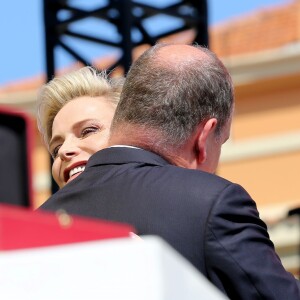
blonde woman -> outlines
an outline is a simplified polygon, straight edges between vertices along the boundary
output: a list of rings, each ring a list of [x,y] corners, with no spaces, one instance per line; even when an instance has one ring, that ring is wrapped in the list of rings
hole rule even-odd
[[[109,79],[105,72],[98,73],[93,67],[83,67],[83,68],[53,79],[42,87],[38,96],[38,103],[37,120],[39,130],[49,151],[53,158],[52,175],[59,188],[61,188],[81,174],[84,170],[87,162],[91,155],[107,146],[107,141],[111,122],[118,104],[123,83],[123,79]]]

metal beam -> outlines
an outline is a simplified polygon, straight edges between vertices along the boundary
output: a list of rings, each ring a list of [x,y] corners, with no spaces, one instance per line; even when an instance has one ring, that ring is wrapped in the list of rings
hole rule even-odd
[[[78,5],[78,1],[66,0],[44,0],[44,19],[47,81],[49,81],[56,75],[56,71],[59,67],[57,64],[56,50],[60,49],[71,56],[75,62],[80,62],[84,65],[91,65],[94,58],[100,58],[90,55],[90,43],[93,43],[103,49],[109,47],[120,53],[119,58],[116,54],[116,61],[106,69],[111,70],[118,66],[122,67],[125,74],[128,70],[132,62],[132,50],[136,47],[143,44],[153,45],[161,38],[190,29],[194,29],[196,33],[194,42],[200,45],[208,46],[208,21],[207,0],[176,1],[164,0],[157,1],[141,0],[98,0],[93,8],[88,7],[89,2],[84,2]],[[86,22],[90,21],[95,21],[99,23],[95,34],[88,32]],[[89,50],[84,54],[78,49],[77,45],[84,46]],[[164,18],[170,23],[174,22],[174,26],[164,28]],[[52,181],[52,193],[54,193],[58,188],[54,181]],[[113,38],[107,35],[108,28],[112,32]],[[90,25],[89,29],[95,30],[95,25]]]

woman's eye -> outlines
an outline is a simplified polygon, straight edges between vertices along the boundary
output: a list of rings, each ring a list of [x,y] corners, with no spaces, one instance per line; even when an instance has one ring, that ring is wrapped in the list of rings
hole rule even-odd
[[[57,146],[52,150],[51,155],[54,160],[58,155],[58,152],[61,146],[62,145],[59,145]]]
[[[83,138],[89,135],[90,134],[98,132],[100,129],[99,127],[95,127],[91,126],[93,127],[88,127],[83,129],[81,133],[81,138]]]

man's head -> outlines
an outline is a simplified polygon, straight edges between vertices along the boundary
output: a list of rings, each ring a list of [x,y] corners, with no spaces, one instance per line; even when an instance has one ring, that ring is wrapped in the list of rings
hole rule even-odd
[[[228,138],[233,108],[233,87],[230,75],[220,60],[209,50],[201,47],[185,45],[168,45],[158,44],[145,52],[132,66],[127,76],[125,83],[112,125],[111,138],[111,143],[122,143],[141,147],[157,153],[173,163],[184,167],[200,169],[210,172],[214,172],[218,162],[222,143]]]

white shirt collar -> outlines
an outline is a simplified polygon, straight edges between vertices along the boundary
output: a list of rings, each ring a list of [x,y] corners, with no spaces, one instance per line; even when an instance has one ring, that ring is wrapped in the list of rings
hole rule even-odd
[[[133,146],[127,145],[113,145],[107,148],[120,147],[130,148],[137,149],[141,149],[141,148]]]

